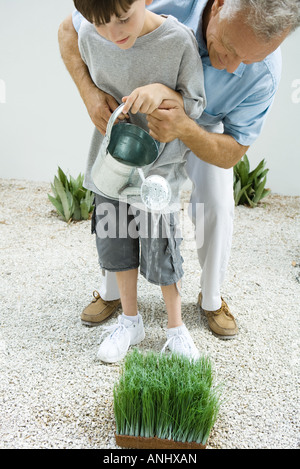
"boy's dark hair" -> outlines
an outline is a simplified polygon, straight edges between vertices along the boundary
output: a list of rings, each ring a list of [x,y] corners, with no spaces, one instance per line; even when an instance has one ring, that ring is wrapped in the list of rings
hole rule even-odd
[[[89,22],[93,23],[97,26],[111,22],[110,21],[112,16],[114,15],[118,17],[125,11],[126,12],[136,0],[74,0],[75,7]]]

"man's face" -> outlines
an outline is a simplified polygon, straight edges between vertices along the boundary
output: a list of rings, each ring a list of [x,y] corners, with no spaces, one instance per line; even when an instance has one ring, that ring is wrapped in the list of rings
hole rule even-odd
[[[262,61],[271,53],[276,50],[289,33],[289,30],[284,33],[268,42],[256,37],[251,28],[245,24],[244,19],[242,14],[238,14],[237,16],[230,20],[220,18],[220,12],[224,1],[220,0],[215,0],[211,12],[206,31],[206,37],[207,47],[212,66],[219,70],[226,69],[228,73],[233,73],[241,63],[249,64]]]

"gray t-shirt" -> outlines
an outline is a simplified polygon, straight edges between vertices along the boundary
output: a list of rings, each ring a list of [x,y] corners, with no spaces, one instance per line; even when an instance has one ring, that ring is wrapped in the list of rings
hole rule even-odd
[[[92,80],[98,88],[114,97],[118,103],[122,103],[122,98],[129,95],[135,88],[154,83],[160,83],[182,93],[186,113],[193,119],[199,118],[203,111],[206,104],[202,64],[199,54],[197,42],[191,30],[177,21],[174,17],[168,16],[160,26],[150,33],[138,38],[132,48],[123,50],[98,34],[94,26],[85,20],[82,21],[78,34],[78,44],[81,55],[89,70]],[[177,139],[169,143],[160,145],[158,158],[150,167],[146,175],[157,174],[166,178],[171,185],[172,193],[171,204],[178,204],[180,197],[180,187],[187,177],[185,169],[186,158],[189,151],[182,142]],[[91,175],[93,165],[98,155],[103,138],[99,131],[95,128],[88,157],[84,185],[93,192],[101,194],[94,184]],[[130,122],[148,130],[145,114],[130,115]]]

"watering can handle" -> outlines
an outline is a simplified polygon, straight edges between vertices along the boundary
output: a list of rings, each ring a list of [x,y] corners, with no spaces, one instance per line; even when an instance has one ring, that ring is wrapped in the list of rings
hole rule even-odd
[[[106,133],[106,137],[108,142],[110,141],[110,139],[112,128],[115,122],[118,117],[122,112],[125,105],[123,102],[119,107],[117,107],[110,117],[110,118],[107,125]]]

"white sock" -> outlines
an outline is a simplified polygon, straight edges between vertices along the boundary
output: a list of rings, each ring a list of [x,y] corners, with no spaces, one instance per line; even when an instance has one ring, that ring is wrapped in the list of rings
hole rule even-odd
[[[167,328],[166,331],[167,337],[172,337],[170,336],[177,335],[182,333],[184,334],[187,330],[185,325],[183,323],[182,325],[171,328]]]
[[[139,312],[137,315],[131,316],[125,315],[122,311],[122,316],[126,319],[131,320],[133,322],[138,322],[139,316]]]

